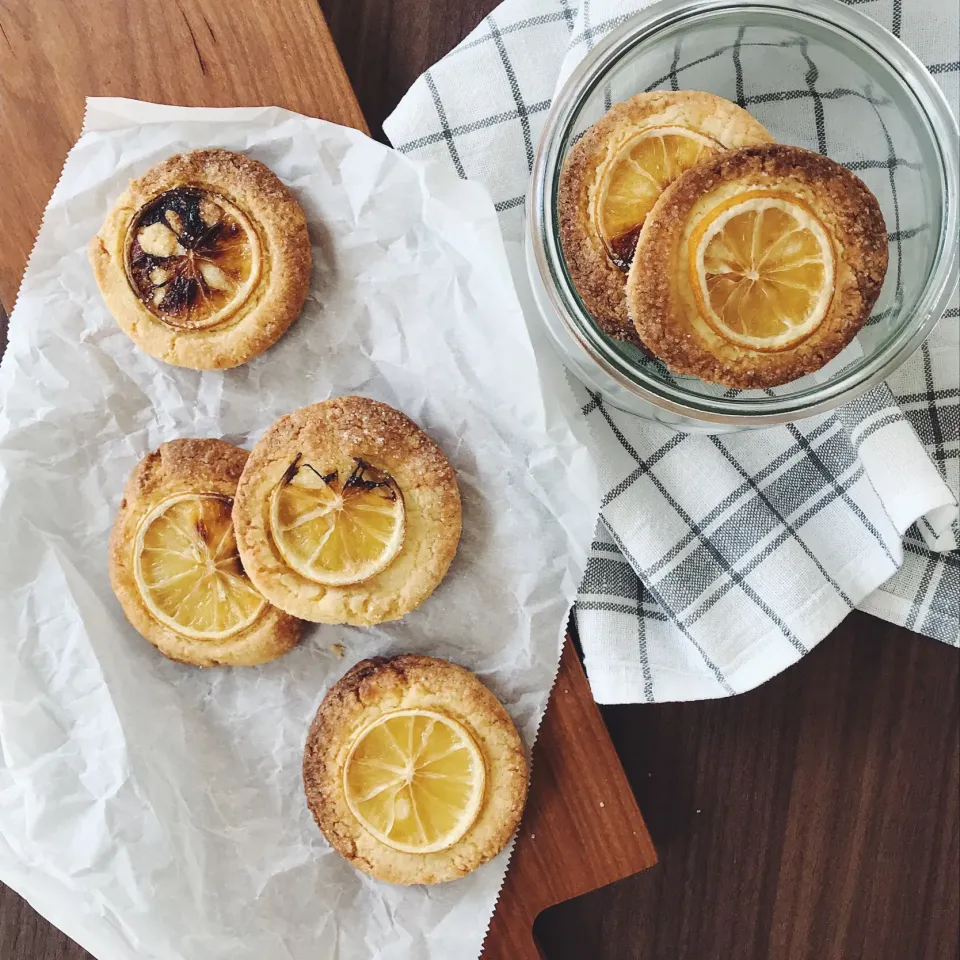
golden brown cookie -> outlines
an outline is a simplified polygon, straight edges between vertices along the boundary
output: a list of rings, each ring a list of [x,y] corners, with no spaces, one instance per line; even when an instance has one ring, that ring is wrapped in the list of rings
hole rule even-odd
[[[232,502],[248,452],[216,439],[184,439],[165,443],[141,460],[129,477],[111,535],[109,564],[112,587],[130,623],[168,658],[197,666],[254,665],[275,659],[297,644],[303,623],[267,603],[246,577],[237,552],[231,517]]]
[[[462,877],[499,853],[511,838],[522,816],[528,786],[528,766],[520,735],[502,704],[471,672],[444,660],[411,654],[390,658],[376,658],[358,663],[326,694],[308,734],[303,765],[306,799],[317,823],[331,845],[355,867],[382,880],[397,884],[435,883]]]
[[[243,364],[275,343],[300,313],[309,290],[311,251],[304,214],[296,200],[271,170],[256,160],[223,149],[205,149],[170,157],[130,183],[109,214],[100,231],[90,242],[89,253],[96,279],[110,311],[130,338],[150,355],[174,365],[196,369],[223,369]]]
[[[558,193],[558,209],[561,241],[570,275],[584,304],[605,334],[638,344],[636,329],[627,315],[625,299],[626,276],[642,224],[663,189],[683,171],[717,151],[773,141],[769,133],[747,111],[714,94],[692,91],[642,93],[612,107],[571,149],[562,168]]]
[[[271,602],[295,616],[317,622],[369,625],[400,618],[421,604],[441,582],[455,554],[461,530],[461,502],[454,472],[440,448],[406,416],[381,402],[350,395],[305,407],[275,421],[256,445],[239,481],[234,517],[240,554],[250,578]]]
[[[886,226],[877,200],[859,178],[829,158],[797,147],[770,145],[719,154],[686,172],[665,191],[646,220],[630,272],[627,293],[629,311],[642,341],[674,371],[735,388],[760,388],[782,384],[819,369],[846,346],[865,323],[880,292],[888,261]]]

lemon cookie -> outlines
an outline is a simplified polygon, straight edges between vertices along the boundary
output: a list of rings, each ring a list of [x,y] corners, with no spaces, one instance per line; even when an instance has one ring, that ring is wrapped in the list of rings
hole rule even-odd
[[[277,420],[256,445],[239,481],[234,517],[240,554],[252,581],[271,602],[295,616],[317,622],[370,625],[401,617],[421,604],[441,582],[455,554],[461,530],[461,502],[454,472],[440,448],[406,416],[381,402],[350,395],[305,407]]]
[[[682,175],[666,190],[646,220],[630,272],[627,297],[630,312],[642,341],[673,370],[735,388],[758,388],[782,384],[820,368],[848,344],[865,323],[880,292],[888,260],[886,226],[877,200],[860,179],[830,158],[797,147],[771,145],[720,154]]]
[[[125,333],[148,354],[174,365],[198,369],[219,369],[237,366],[260,354],[280,338],[300,312],[308,292],[312,254],[303,211],[288,190],[268,167],[246,156],[221,149],[208,149],[172,156],[132,182],[113,207],[98,235],[92,239],[88,250],[97,281],[109,309]]]
[[[130,623],[168,658],[199,666],[260,664],[281,656],[298,642],[302,623],[267,603],[246,576],[238,556],[231,517],[232,501],[248,453],[218,439],[185,439],[166,443],[140,461],[128,480],[111,536],[109,564],[112,587]]]
[[[392,657],[360,661],[326,695],[311,726],[306,743],[303,768],[307,801],[317,823],[331,845],[357,868],[389,883],[435,883],[462,877],[496,855],[510,840],[522,816],[528,784],[528,767],[521,739],[509,715],[493,694],[471,672],[446,661],[418,655]]]
[[[767,130],[742,108],[713,94],[691,91],[643,93],[612,107],[571,149],[562,168],[558,193],[558,209],[561,241],[569,272],[584,304],[607,335],[637,343],[636,329],[629,319],[625,302],[626,277],[643,221],[664,189],[680,173],[719,150],[773,141]]]

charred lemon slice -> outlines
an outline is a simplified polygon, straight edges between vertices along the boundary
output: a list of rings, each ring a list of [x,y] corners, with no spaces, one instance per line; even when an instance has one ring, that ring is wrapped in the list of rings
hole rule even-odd
[[[145,306],[163,322],[179,329],[196,330],[212,327],[229,319],[250,295],[260,276],[260,242],[248,217],[234,204],[213,192],[193,187],[182,187],[165,192],[144,207],[131,225],[126,244],[126,271],[130,283]]]
[[[399,487],[389,474],[356,457],[350,467],[324,473],[298,457],[286,473],[271,498],[271,534],[286,563],[306,578],[321,584],[343,585],[361,582],[384,570],[400,552],[404,536],[404,502]]]
[[[247,579],[240,562],[231,519],[232,500],[226,497],[185,494],[163,502],[144,518],[135,548],[135,578],[145,604],[154,618],[184,636],[196,639],[224,639],[250,626],[264,610],[266,602]]]
[[[111,314],[134,343],[156,359],[192,369],[223,369],[237,366],[257,356],[277,341],[299,314],[308,295],[312,255],[305,215],[291,192],[269,168],[249,156],[221,149],[204,149],[171,156],[132,181],[114,205],[97,235],[90,240],[88,251],[96,280]]]
[[[408,709],[382,715],[358,733],[344,767],[344,792],[350,809],[367,831],[390,848],[409,853],[428,853],[444,850],[460,840],[476,820],[484,797],[485,769],[482,754],[464,725],[431,709]]]

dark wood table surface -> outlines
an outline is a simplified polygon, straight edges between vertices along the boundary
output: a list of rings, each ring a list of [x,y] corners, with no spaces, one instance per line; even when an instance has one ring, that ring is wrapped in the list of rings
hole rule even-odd
[[[949,960],[960,953],[960,656],[947,646],[862,614],[853,614],[800,663],[752,693],[717,702],[606,708],[603,712],[660,854],[659,867],[548,911],[537,921],[537,934],[547,960]],[[414,79],[467,33],[496,5],[496,0],[320,0],[371,129],[382,138],[381,123]],[[83,960],[89,956],[39,917],[13,893],[0,886],[0,960]]]

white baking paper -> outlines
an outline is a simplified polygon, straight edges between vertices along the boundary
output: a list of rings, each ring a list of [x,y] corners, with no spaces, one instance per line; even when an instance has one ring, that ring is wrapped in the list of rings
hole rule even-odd
[[[89,102],[85,128],[51,200],[13,316],[0,381],[0,876],[100,960],[395,960],[468,960],[477,956],[506,867],[507,853],[463,880],[431,888],[390,887],[358,873],[327,846],[305,806],[300,767],[305,731],[325,690],[361,657],[413,650],[452,659],[476,671],[501,697],[531,745],[555,674],[563,626],[581,574],[598,506],[594,473],[572,430],[563,375],[553,355],[533,346],[512,286],[492,205],[482,188],[415,163],[354,131],[273,108],[207,110],[99,98]],[[464,504],[463,539],[450,574],[430,600],[403,621],[373,629],[318,627],[288,656],[261,668],[198,670],[167,661],[128,626],[107,582],[107,537],[128,473],[145,453],[173,437],[216,436],[249,447],[275,417],[306,404],[348,392],[366,394],[406,411],[440,443],[456,468]],[[173,152],[211,145],[243,151],[269,165],[293,190],[307,213],[315,257],[312,290],[303,314],[278,345],[244,367],[225,372],[193,372],[162,364],[137,349],[106,312],[84,250],[126,182]]]

